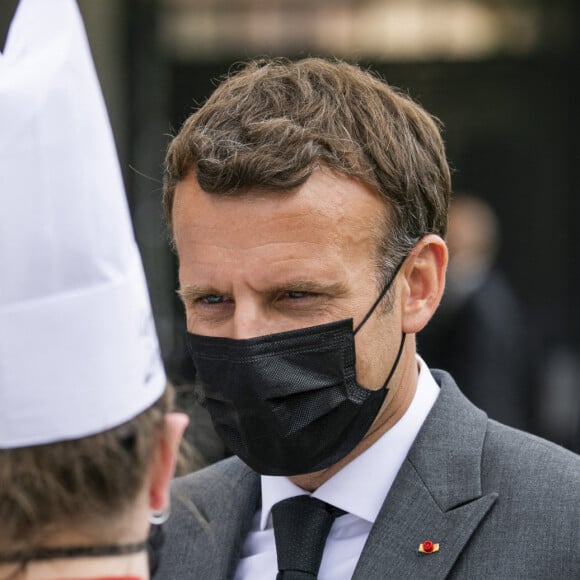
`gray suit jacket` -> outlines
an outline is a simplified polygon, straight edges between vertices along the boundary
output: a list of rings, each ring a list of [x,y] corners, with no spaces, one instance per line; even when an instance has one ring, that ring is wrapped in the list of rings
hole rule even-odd
[[[434,375],[441,388],[440,395],[412,447],[384,503],[359,560],[353,578],[361,580],[397,579],[544,580],[580,579],[580,457],[546,441],[491,421],[464,397],[448,374],[435,370]],[[172,500],[172,515],[166,526],[166,540],[160,568],[155,580],[203,579],[216,580],[233,578],[242,545],[260,501],[259,476],[235,457],[174,481]],[[430,554],[418,554],[419,544],[427,539],[440,544],[440,551]]]

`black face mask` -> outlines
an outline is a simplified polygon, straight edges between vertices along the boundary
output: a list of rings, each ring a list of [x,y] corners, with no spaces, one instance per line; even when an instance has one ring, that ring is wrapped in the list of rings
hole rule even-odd
[[[215,430],[230,450],[256,471],[265,475],[295,475],[314,472],[332,465],[344,457],[361,441],[379,412],[388,391],[387,386],[397,366],[403,350],[405,337],[403,333],[395,361],[382,388],[378,390],[368,390],[357,383],[355,373],[355,349],[354,336],[366,322],[391,286],[402,264],[403,260],[367,314],[354,331],[352,318],[307,328],[242,340],[187,334],[186,341],[196,372],[196,379],[202,403],[209,410]]]

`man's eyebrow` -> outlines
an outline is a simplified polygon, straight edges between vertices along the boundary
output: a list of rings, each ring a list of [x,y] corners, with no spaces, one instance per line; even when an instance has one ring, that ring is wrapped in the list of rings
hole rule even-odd
[[[184,304],[190,303],[203,296],[219,295],[224,294],[211,286],[206,286],[195,284],[188,284],[187,286],[181,287],[176,291],[178,295],[181,299]]]
[[[342,282],[325,283],[308,279],[301,280],[291,280],[280,285],[272,288],[269,292],[273,294],[279,294],[285,292],[306,292],[322,294],[339,294],[345,292],[346,287]]]

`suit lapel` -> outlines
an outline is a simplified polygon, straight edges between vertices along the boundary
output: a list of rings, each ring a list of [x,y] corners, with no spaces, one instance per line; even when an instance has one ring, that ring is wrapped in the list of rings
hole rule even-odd
[[[209,515],[208,522],[212,536],[218,549],[214,554],[209,566],[215,575],[207,576],[218,578],[233,578],[241,553],[242,545],[251,526],[253,517],[260,501],[260,491],[259,476],[235,457],[235,461],[240,463],[240,470],[239,477],[229,483],[227,493],[218,492],[219,503],[214,504],[215,510]],[[211,493],[216,494],[215,489]],[[229,549],[223,548],[229,545]]]
[[[467,542],[497,498],[497,494],[483,495],[481,487],[481,453],[486,430],[487,417],[464,398],[448,374],[433,372],[441,387],[439,397],[421,430],[390,491],[366,543],[353,577],[360,580],[384,579],[386,574],[394,578],[427,578],[435,580],[445,578]],[[429,554],[418,553],[419,544],[427,540],[440,544],[440,551]]]
[[[194,474],[195,484],[189,483],[189,477],[174,481],[172,496],[173,511],[167,531],[166,544],[167,555],[162,558],[162,570],[165,561],[174,567],[170,570],[158,575],[159,579],[172,578],[233,578],[243,543],[260,500],[259,475],[251,470],[237,458],[232,458],[210,467],[207,471]],[[182,541],[187,536],[191,541]]]

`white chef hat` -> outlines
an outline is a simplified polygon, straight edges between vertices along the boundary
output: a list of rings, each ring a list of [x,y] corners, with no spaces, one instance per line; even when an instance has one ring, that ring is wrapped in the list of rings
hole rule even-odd
[[[0,54],[0,448],[16,448],[84,437],[123,424],[150,406],[164,393],[165,381],[142,265],[134,237],[111,130],[79,11],[74,0],[21,0],[8,34],[4,52]]]

